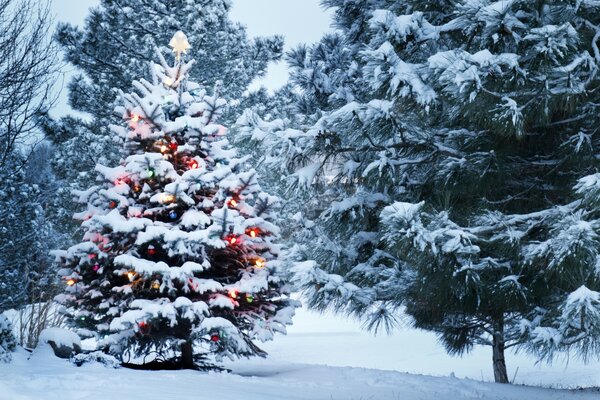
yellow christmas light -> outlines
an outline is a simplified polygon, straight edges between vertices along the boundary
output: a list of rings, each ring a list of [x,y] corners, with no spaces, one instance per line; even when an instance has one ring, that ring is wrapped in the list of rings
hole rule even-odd
[[[130,281],[131,281],[135,278],[136,274],[135,272],[131,271],[127,273],[127,275]]]
[[[238,206],[238,202],[234,199],[230,199],[228,203],[230,207],[236,208]]]
[[[255,267],[259,269],[264,268],[265,266],[265,261],[262,259],[257,259],[255,262]]]
[[[173,203],[175,200],[176,199],[174,195],[169,193],[163,193],[161,196],[161,202],[165,204]]]
[[[173,85],[174,81],[173,79],[167,76],[163,80],[163,82],[166,86],[171,87]]]

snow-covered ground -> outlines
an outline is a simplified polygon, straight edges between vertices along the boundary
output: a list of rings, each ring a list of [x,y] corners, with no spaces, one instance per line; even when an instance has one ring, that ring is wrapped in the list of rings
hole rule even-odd
[[[49,354],[49,350],[38,351],[28,360],[28,354],[23,351],[16,354],[13,363],[0,366],[0,400],[154,400],[196,400],[230,398],[249,400],[292,400],[296,399],[327,400],[404,400],[427,399],[446,400],[469,399],[529,399],[534,400],[575,399],[600,399],[599,390],[571,391],[501,385],[477,381],[492,379],[489,349],[477,349],[473,354],[461,359],[448,357],[433,335],[408,329],[390,336],[382,335],[376,337],[361,331],[357,323],[329,316],[322,316],[302,310],[298,315],[288,335],[264,346],[271,353],[267,360],[244,360],[228,364],[233,373],[202,373],[191,371],[148,372],[106,368],[100,365],[89,365],[78,368]],[[537,366],[524,355],[508,357],[511,378],[518,367],[515,383],[553,387],[600,386],[600,372],[596,365],[587,365],[572,360],[568,365],[556,363],[552,366]]]

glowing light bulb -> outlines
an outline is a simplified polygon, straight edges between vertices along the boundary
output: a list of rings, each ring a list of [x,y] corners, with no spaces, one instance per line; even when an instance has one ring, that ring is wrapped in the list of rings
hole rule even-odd
[[[132,114],[130,118],[131,122],[135,123],[139,122],[141,118],[140,115],[136,114]]]
[[[167,193],[163,193],[161,196],[161,202],[167,204],[172,203],[175,201],[175,197],[173,194]]]
[[[100,269],[100,267],[97,263],[95,266],[94,264],[93,271],[96,272]]]
[[[67,280],[66,284],[69,286],[71,286],[75,285],[76,281],[74,279],[71,279]]]
[[[255,267],[260,269],[265,267],[265,263],[264,260],[260,259],[257,259],[255,262]]]
[[[234,236],[232,236],[228,238],[228,242],[232,245],[236,244],[238,241],[238,239]]]
[[[160,148],[161,153],[165,153],[168,152],[169,149],[168,146],[164,145],[163,144]]]
[[[229,296],[233,299],[237,299],[238,295],[238,291],[234,289],[233,289],[229,291]]]
[[[182,53],[187,53],[190,47],[191,47],[188,40],[186,36],[182,31],[178,31],[169,42],[169,46],[172,47],[174,53],[175,53],[177,61],[179,63],[181,56]]]
[[[234,207],[234,208],[238,206],[238,202],[234,199],[231,199],[229,202],[229,206]]]
[[[131,271],[127,273],[127,275],[130,281],[132,281],[135,277],[136,276],[135,272]]]
[[[169,87],[173,85],[174,81],[173,79],[167,76],[163,79],[163,83],[167,86],[169,86]]]
[[[193,169],[197,169],[199,167],[199,163],[195,160],[192,160],[189,164],[190,168]]]
[[[152,288],[156,290],[158,290],[160,287],[161,286],[159,281],[154,281],[152,285]]]

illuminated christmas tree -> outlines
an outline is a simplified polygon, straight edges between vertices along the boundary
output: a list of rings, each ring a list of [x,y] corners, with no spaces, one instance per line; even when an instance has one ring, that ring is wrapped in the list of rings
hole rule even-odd
[[[187,78],[194,61],[186,61],[183,56],[190,46],[185,35],[179,31],[170,42],[176,61],[171,67],[159,52],[160,64],[152,65],[153,81],[134,81],[135,93],[122,94],[122,106],[117,109],[126,121],[125,125],[111,128],[126,141],[124,159],[118,167],[96,166],[99,184],[77,195],[80,202],[87,204],[87,210],[77,215],[86,231],[83,242],[57,254],[67,291],[57,298],[69,311],[71,321],[81,336],[97,337],[99,348],[120,358],[123,362],[166,361],[165,367],[193,368],[210,366],[224,357],[266,355],[252,340],[269,341],[275,332],[284,333],[298,303],[288,297],[289,292],[278,270],[277,227],[269,222],[276,199],[261,191],[255,171],[245,168],[245,160],[237,158],[226,137],[226,129],[216,122],[226,102],[218,97],[218,86],[210,96],[205,89]]]

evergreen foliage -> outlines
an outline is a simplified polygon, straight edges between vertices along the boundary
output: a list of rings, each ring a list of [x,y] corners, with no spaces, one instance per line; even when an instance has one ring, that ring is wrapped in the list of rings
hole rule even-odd
[[[597,1],[561,1],[475,0],[450,1],[328,0],[323,3],[335,9],[335,25],[341,31],[312,46],[300,47],[289,54],[293,82],[303,93],[298,106],[307,116],[294,130],[282,120],[267,122],[258,118],[240,120],[240,131],[248,138],[264,143],[262,161],[287,176],[292,187],[313,194],[303,218],[296,219],[309,229],[297,258],[314,260],[296,266],[297,279],[304,288],[312,306],[362,316],[368,328],[393,327],[402,311],[408,313],[417,327],[436,331],[450,353],[460,354],[479,344],[492,346],[496,381],[508,382],[503,350],[516,345],[550,358],[558,351],[573,350],[582,357],[598,356],[600,324],[600,277],[597,266],[598,226],[597,125],[600,5]]]
[[[184,368],[207,367],[224,357],[262,356],[266,354],[253,341],[271,341],[275,332],[284,333],[298,304],[288,297],[289,292],[279,273],[277,238],[280,230],[270,222],[277,199],[261,191],[255,171],[245,167],[245,158],[236,158],[236,151],[229,146],[225,128],[217,123],[227,102],[219,97],[220,85],[209,95],[204,87],[190,78],[193,61],[179,62],[170,67],[159,52],[161,63],[152,65],[152,78],[134,81],[134,92],[122,95],[123,105],[117,109],[128,125],[112,126],[112,131],[125,141],[126,157],[118,167],[96,166],[98,184],[78,193],[80,202],[87,204],[87,209],[76,216],[83,220],[84,241],[67,250],[56,252],[67,291],[57,299],[69,307],[71,321],[81,335],[95,336],[100,340],[99,347],[127,363],[131,357],[136,364],[155,352],[156,358]]]
[[[23,155],[16,153],[5,163],[6,169],[0,170],[1,185],[0,200],[0,310],[18,308],[30,303],[34,297],[37,301],[51,298],[56,282],[56,271],[53,267],[49,251],[55,248],[60,239],[54,230],[47,209],[56,189],[56,183],[49,164],[52,149],[48,144],[42,143],[31,153],[28,162]]]
[[[10,322],[4,315],[0,313],[0,362],[10,362],[12,358],[12,353],[16,348],[16,341],[13,334],[12,330],[12,326]]]

